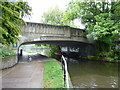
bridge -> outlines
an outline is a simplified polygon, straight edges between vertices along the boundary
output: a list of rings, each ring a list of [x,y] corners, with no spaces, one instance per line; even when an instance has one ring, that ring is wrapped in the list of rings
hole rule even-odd
[[[36,41],[48,40],[46,41],[51,40],[49,41],[53,40],[53,41],[57,40],[61,41],[59,40],[73,41],[77,41],[85,43],[91,43],[86,37],[86,35],[85,30],[76,28],[74,28],[67,26],[63,26],[55,25],[45,24],[37,23],[27,22],[27,25],[22,25],[21,28],[21,34],[20,34],[22,37],[21,43],[25,42]]]
[[[19,36],[20,40],[18,43],[19,46],[27,44],[39,44],[37,43],[46,44],[53,44],[58,45],[62,47],[68,47],[72,48],[75,47],[79,47],[81,53],[84,52],[83,54],[91,52],[92,48],[93,50],[93,46],[92,44],[93,42],[89,39],[86,38],[86,34],[85,30],[71,27],[67,26],[52,25],[48,24],[36,23],[31,22],[27,22],[27,25],[23,25],[19,28],[21,28],[21,32]]]

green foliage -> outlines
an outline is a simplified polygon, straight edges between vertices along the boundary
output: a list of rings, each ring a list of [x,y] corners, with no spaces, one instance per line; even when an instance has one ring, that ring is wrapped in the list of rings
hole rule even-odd
[[[106,1],[108,0],[96,1],[95,3],[95,0],[92,0],[92,3],[91,0],[87,0],[83,1],[79,0],[72,0],[68,5],[68,7],[64,14],[64,16],[66,20],[73,20],[77,18],[81,19],[83,23],[90,23],[94,24],[96,23],[95,18],[95,16],[100,14],[103,13],[107,13],[111,12],[115,14],[116,15],[112,15],[112,18],[115,19],[120,19],[120,14],[118,14],[120,11],[119,7],[120,8],[119,4],[120,4],[119,0],[116,0],[116,2],[112,2],[110,3]]]
[[[113,52],[113,56],[112,57],[116,60],[120,60],[120,48],[118,49],[114,49]]]
[[[63,21],[63,11],[61,11],[57,6],[53,8],[50,8],[48,11],[43,13],[41,22],[46,24],[59,25],[73,25],[69,23],[71,22],[67,21]]]
[[[3,21],[1,22],[0,23],[0,25],[2,25],[2,27],[0,27],[0,29],[2,33],[1,37],[0,38],[2,38],[2,44],[10,45],[11,44],[15,43],[18,39],[17,35],[18,36],[21,30],[20,31],[20,26],[21,24],[25,24],[24,20],[20,17],[22,17],[28,15],[30,15],[30,11],[31,11],[30,5],[29,7],[27,2],[20,1],[22,2],[4,2],[0,3],[0,8],[2,8],[2,15],[0,17],[0,21]]]
[[[93,58],[97,58],[94,56],[89,56],[86,58],[92,59]]]
[[[69,20],[68,21],[76,19],[80,19],[82,22],[82,23],[86,25],[86,29],[87,35],[88,38],[92,38],[98,42],[95,43],[97,43],[96,45],[98,53],[99,56],[103,55],[105,57],[110,57],[115,54],[113,52],[115,48],[112,48],[116,45],[115,41],[117,41],[119,37],[120,29],[120,2],[119,0],[115,0],[115,2],[111,2],[113,1],[111,0],[108,2],[107,0],[103,0],[97,1],[93,0],[91,3],[91,0],[86,0],[83,2],[80,0],[72,0],[68,5],[68,7],[64,15],[65,20]],[[112,55],[110,54],[111,52],[112,54]]]
[[[109,61],[113,61],[115,59],[110,57],[105,57],[104,59]]]
[[[0,47],[0,58],[3,58],[7,56],[13,56],[17,54],[14,52],[13,52],[12,48],[4,46]]]
[[[50,60],[52,61],[48,61],[44,62],[44,88],[64,88],[64,75],[61,67],[59,63],[55,60]]]
[[[93,36],[94,40],[98,40],[105,43],[109,44],[113,44],[117,39],[118,41],[119,34],[118,36],[120,28],[119,25],[120,27],[120,23],[116,23],[115,20],[110,19],[110,15],[107,13],[102,13],[100,14],[95,16],[96,23],[97,24],[93,25],[93,28],[92,33],[89,33],[88,36],[91,35],[89,36]]]
[[[15,53],[10,50],[7,50],[3,49],[2,52],[2,57],[11,56],[17,55]]]
[[[113,55],[113,53],[112,52],[108,52],[102,51],[104,52],[100,52],[99,51],[98,56],[103,57],[108,57]]]
[[[55,54],[56,53],[60,51],[60,50],[59,46],[55,45],[47,44],[35,44],[40,47],[49,48],[50,50],[50,52],[45,52],[44,54],[49,57],[53,58],[57,58]]]

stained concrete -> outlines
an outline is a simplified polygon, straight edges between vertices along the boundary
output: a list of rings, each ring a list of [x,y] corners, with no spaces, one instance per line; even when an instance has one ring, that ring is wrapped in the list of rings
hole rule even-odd
[[[43,66],[42,62],[39,62],[34,61],[30,62],[24,62],[20,63],[13,67],[8,69],[3,70],[2,73],[2,88],[43,88]]]
[[[86,37],[86,33],[85,30],[77,28],[69,27],[70,26],[65,26],[53,25],[47,24],[35,23],[31,22],[27,22],[26,21],[27,25],[21,25],[21,31],[20,36],[21,36],[23,37],[19,37],[20,42],[19,40],[18,45],[18,46],[23,43],[26,42],[35,41],[35,40],[39,41],[48,40],[67,40],[83,42],[88,43],[92,43],[88,40],[90,39],[84,38]]]
[[[10,56],[6,57],[1,59],[3,60],[0,60],[0,64],[1,62],[0,67],[1,70],[7,68],[14,66],[16,63],[17,65],[17,56]]]

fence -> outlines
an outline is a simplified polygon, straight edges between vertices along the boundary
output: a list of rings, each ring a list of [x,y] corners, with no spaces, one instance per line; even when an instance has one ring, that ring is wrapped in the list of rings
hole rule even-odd
[[[68,76],[67,63],[64,56],[62,54],[62,58],[63,62],[62,61],[64,72],[64,76],[66,87],[67,88],[69,88],[69,83]]]

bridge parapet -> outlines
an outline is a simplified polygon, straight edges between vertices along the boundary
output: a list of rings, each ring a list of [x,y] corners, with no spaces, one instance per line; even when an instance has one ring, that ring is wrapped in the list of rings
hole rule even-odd
[[[34,41],[39,40],[37,41],[42,40],[68,40],[79,41],[88,43],[90,42],[86,39],[88,38],[85,38],[85,31],[82,29],[74,28],[67,26],[63,26],[53,25],[45,24],[37,23],[27,22],[27,25],[22,25],[21,28],[21,36],[25,39],[20,43],[27,41]]]

